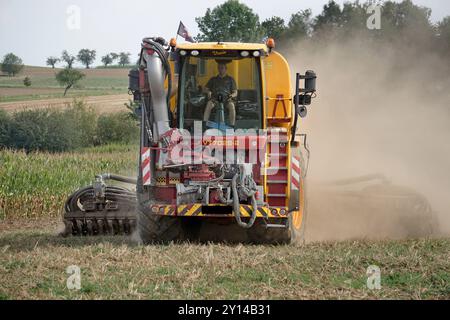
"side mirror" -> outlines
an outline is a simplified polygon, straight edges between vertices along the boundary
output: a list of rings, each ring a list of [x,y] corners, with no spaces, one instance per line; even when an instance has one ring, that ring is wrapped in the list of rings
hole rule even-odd
[[[305,81],[305,85],[304,92],[307,93],[312,93],[316,92],[316,79],[317,77],[315,72],[311,70],[307,70],[304,77]]]
[[[294,141],[297,128],[298,117],[302,118],[306,117],[307,113],[306,105],[310,105],[316,91],[316,79],[317,77],[315,72],[311,70],[307,70],[304,76],[298,73],[296,75],[296,85],[295,94],[293,98],[296,114],[293,125],[291,129],[292,141]],[[304,80],[304,87],[300,86],[300,80]]]
[[[296,90],[294,98],[294,102],[296,106],[301,105],[305,106],[311,104],[312,96],[316,91],[316,79],[317,77],[314,71],[309,70],[303,75],[297,73],[296,78]],[[304,79],[304,87],[300,87],[300,81]]]

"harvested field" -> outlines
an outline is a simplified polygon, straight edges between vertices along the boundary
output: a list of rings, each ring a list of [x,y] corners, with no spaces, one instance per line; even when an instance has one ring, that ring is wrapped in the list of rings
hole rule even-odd
[[[450,297],[450,281],[449,274],[450,240],[420,240],[377,242],[358,241],[335,243],[313,243],[302,246],[255,246],[212,244],[175,244],[164,246],[139,246],[132,239],[123,237],[61,238],[56,236],[57,219],[29,220],[24,227],[17,222],[0,222],[0,297],[4,299],[169,299],[377,299],[385,298],[406,299],[445,299]],[[366,285],[367,277],[366,271],[371,264],[381,268],[381,290],[369,290]],[[81,271],[81,290],[68,290],[66,268],[71,265],[78,265]]]

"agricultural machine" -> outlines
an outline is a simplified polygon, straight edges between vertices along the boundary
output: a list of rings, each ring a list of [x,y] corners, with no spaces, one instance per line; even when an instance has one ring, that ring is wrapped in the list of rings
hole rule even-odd
[[[305,179],[309,156],[305,134],[299,134],[299,119],[306,116],[308,106],[316,93],[316,75],[312,70],[295,76],[295,92],[292,88],[289,64],[281,54],[274,50],[275,44],[272,38],[261,44],[231,43],[178,43],[173,38],[168,44],[163,38],[145,38],[142,43],[139,66],[129,72],[129,89],[139,106],[138,111],[140,122],[140,147],[137,179],[108,174],[99,175],[91,186],[78,190],[67,199],[64,213],[65,235],[129,234],[136,230],[144,243],[163,242],[203,238],[213,240],[247,241],[259,243],[288,243],[304,236],[305,218]],[[135,187],[130,189],[106,184],[110,179]]]

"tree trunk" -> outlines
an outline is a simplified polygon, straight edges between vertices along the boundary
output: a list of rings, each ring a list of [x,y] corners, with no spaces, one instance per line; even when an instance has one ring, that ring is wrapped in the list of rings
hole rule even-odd
[[[66,96],[67,91],[72,87],[72,84],[68,85],[65,89],[63,96]]]

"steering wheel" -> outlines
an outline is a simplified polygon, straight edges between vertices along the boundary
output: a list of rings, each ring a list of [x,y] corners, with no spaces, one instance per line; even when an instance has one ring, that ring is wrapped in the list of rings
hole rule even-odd
[[[212,95],[212,99],[220,103],[220,102],[224,102],[228,101],[231,95],[231,94],[229,91],[225,90],[219,90]]]
[[[200,107],[206,104],[207,99],[207,95],[203,93],[198,93],[196,94],[191,94],[191,96],[189,98],[189,103],[196,107]]]

